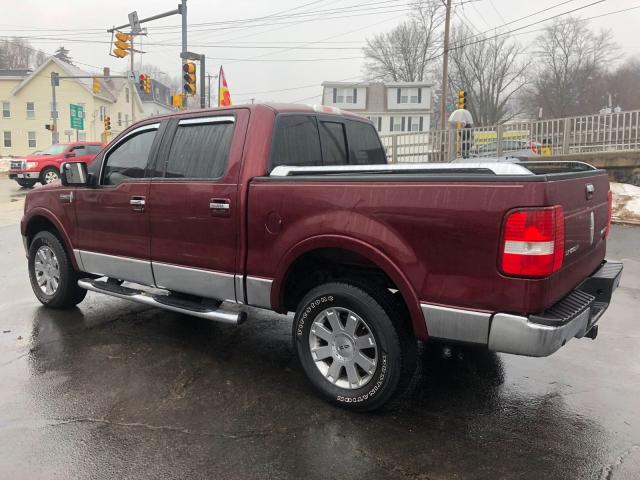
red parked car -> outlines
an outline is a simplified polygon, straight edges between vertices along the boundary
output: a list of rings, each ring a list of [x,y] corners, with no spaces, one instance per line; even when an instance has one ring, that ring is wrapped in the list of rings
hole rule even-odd
[[[44,185],[48,184],[59,179],[61,164],[65,161],[73,160],[89,164],[106,144],[98,142],[74,142],[72,143],[52,145],[43,151],[35,155],[30,155],[20,159],[15,159],[10,162],[10,167],[9,178],[15,180],[21,187],[32,188],[38,181]]]
[[[39,301],[51,308],[67,308],[82,302],[88,290],[232,325],[240,325],[247,317],[243,304],[281,312],[295,312],[292,329],[295,351],[312,385],[331,402],[356,410],[370,410],[382,406],[407,385],[416,364],[417,340],[462,342],[516,355],[542,356],[551,354],[573,338],[595,338],[600,320],[621,277],[622,264],[605,261],[606,241],[610,226],[611,198],[606,172],[579,162],[542,162],[466,164],[388,164],[376,128],[363,117],[329,108],[258,104],[153,117],[132,125],[109,144],[88,168],[82,163],[65,163],[60,183],[32,191],[27,196],[21,227],[32,288]]]

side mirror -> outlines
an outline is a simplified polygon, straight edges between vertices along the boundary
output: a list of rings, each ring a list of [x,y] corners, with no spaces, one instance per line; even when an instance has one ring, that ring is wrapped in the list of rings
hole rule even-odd
[[[73,152],[69,152],[65,154],[65,158],[71,158],[76,156],[75,152],[71,151]]]
[[[88,185],[89,178],[86,163],[82,162],[67,162],[62,165],[60,177],[63,186],[84,186]]]

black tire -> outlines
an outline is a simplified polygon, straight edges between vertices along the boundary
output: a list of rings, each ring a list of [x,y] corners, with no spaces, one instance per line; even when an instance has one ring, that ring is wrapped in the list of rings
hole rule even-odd
[[[77,285],[78,275],[75,271],[68,255],[61,241],[52,233],[48,231],[43,231],[36,234],[29,247],[28,267],[31,285],[35,295],[42,304],[47,307],[57,309],[71,308],[79,303],[85,298],[87,291],[81,288]],[[48,247],[53,253],[57,262],[58,267],[59,279],[56,289],[50,294],[42,290],[38,282],[38,278],[35,267],[36,263],[36,257],[41,247]]]
[[[16,179],[16,181],[18,185],[24,188],[33,188],[37,182],[36,180],[20,179]]]
[[[59,179],[60,174],[58,169],[54,167],[47,167],[42,170],[40,176],[39,181],[44,185],[51,183]]]
[[[403,313],[391,294],[386,289],[363,285],[356,281],[355,284],[338,282],[323,284],[311,290],[300,303],[294,319],[293,329],[294,345],[302,366],[311,383],[320,394],[332,403],[354,411],[370,411],[381,407],[403,391],[403,387],[407,386],[416,368],[417,344],[410,328],[402,317]],[[315,320],[321,318],[320,314],[331,308],[346,309],[356,314],[366,323],[366,327],[374,337],[377,348],[377,364],[367,383],[361,387],[343,388],[328,379],[320,370],[312,356],[310,342],[311,329]],[[346,376],[346,368],[339,371],[339,377]],[[338,348],[356,348],[353,342],[351,347],[342,345]]]

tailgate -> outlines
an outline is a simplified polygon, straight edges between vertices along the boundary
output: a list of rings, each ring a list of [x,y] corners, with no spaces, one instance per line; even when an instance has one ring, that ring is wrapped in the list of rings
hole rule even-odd
[[[546,205],[561,205],[564,211],[565,226],[564,258],[561,270],[553,275],[552,290],[548,293],[549,301],[555,301],[574,288],[597,268],[604,258],[606,248],[605,232],[608,221],[608,200],[609,184],[607,174],[602,171],[595,171],[590,175],[579,174],[558,180],[551,179],[546,185]]]

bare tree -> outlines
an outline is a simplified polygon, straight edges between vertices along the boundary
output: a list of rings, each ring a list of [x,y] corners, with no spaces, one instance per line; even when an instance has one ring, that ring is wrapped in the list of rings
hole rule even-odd
[[[522,56],[524,50],[517,42],[504,37],[474,35],[467,26],[460,24],[455,27],[452,36],[452,46],[449,53],[451,67],[449,75],[450,92],[455,96],[457,90],[465,90],[467,98],[467,108],[472,114],[476,125],[492,125],[508,121],[518,113],[513,107],[513,100],[526,84],[525,73],[531,63]]]
[[[597,32],[589,28],[587,22],[579,18],[571,17],[556,20],[544,29],[543,33],[536,38],[535,63],[536,67],[534,80],[527,99],[530,109],[535,111],[542,107],[544,117],[560,117],[588,113],[593,113],[591,104],[594,97],[589,93],[593,88],[593,82],[605,71],[612,60],[616,58],[618,51],[616,44],[612,40],[612,33],[609,29]]]
[[[413,6],[411,18],[388,32],[374,35],[368,42],[362,51],[367,59],[364,70],[368,78],[372,79],[394,81],[424,81],[430,70],[441,46],[439,28],[442,23],[443,13],[442,3],[436,0],[418,0]]]
[[[26,69],[30,67],[31,63],[31,58],[35,50],[32,48],[27,40],[18,38],[11,38],[13,39],[0,40],[0,56],[1,68],[12,69]]]

